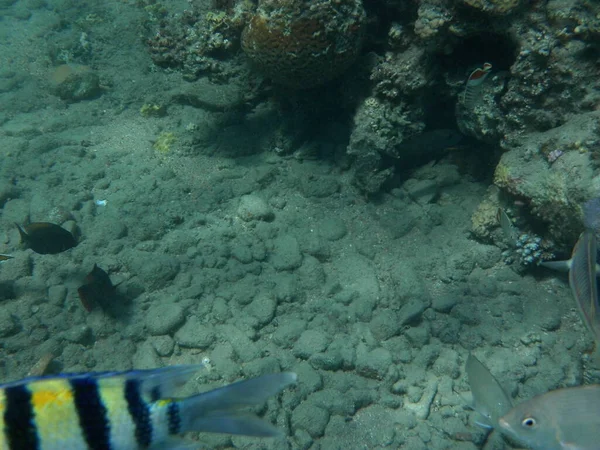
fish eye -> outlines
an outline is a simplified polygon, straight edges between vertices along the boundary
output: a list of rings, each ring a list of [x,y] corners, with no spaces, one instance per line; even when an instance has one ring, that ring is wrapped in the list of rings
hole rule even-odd
[[[523,419],[521,423],[524,428],[533,429],[537,424],[537,422],[535,418],[531,417],[527,417]]]

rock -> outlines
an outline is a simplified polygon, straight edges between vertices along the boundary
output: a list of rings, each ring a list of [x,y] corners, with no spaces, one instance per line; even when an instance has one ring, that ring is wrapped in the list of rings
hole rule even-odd
[[[133,366],[137,369],[153,369],[158,368],[164,366],[156,351],[150,342],[144,342],[140,345],[139,345],[133,357]]]
[[[79,325],[71,328],[64,333],[63,336],[66,340],[73,343],[84,344],[92,340],[92,332],[91,328],[86,325]]]
[[[319,224],[319,232],[327,239],[331,241],[336,241],[343,238],[347,233],[347,228],[343,220],[336,217],[326,219]]]
[[[7,337],[15,334],[19,331],[19,327],[15,319],[11,313],[4,308],[0,309],[0,337]]]
[[[260,220],[261,221],[272,221],[274,216],[273,212],[265,200],[255,195],[242,195],[237,211],[237,216],[247,222]]]
[[[184,323],[185,319],[184,311],[182,307],[176,304],[156,304],[151,306],[146,315],[146,324],[149,334],[156,336],[163,335],[172,334]]]
[[[279,271],[290,270],[294,270],[301,266],[302,262],[302,256],[298,242],[293,236],[285,235],[274,240],[274,246],[272,259],[272,263],[275,269]]]
[[[271,322],[274,316],[277,303],[273,296],[266,292],[262,292],[255,296],[255,297],[245,310],[249,315],[255,318],[261,327]]]
[[[415,298],[411,299],[400,309],[398,318],[399,324],[403,326],[420,321],[423,313],[428,306],[428,304],[424,302],[420,299]]]
[[[327,347],[329,340],[327,336],[323,332],[316,330],[305,330],[300,336],[294,347],[293,352],[295,356],[304,359],[308,359],[312,354],[323,352]]]
[[[356,369],[357,373],[368,378],[379,379],[383,379],[392,364],[392,356],[390,352],[383,348],[377,348],[372,351],[368,352],[364,349],[361,351],[357,351]]]
[[[69,64],[65,64],[57,67],[52,75],[52,79],[54,86],[54,91],[61,99],[74,102],[96,98],[101,94],[102,90],[99,77],[92,69],[87,66]]]
[[[241,329],[233,325],[228,324],[217,327],[220,339],[229,342],[234,350],[235,356],[240,362],[247,363],[259,357],[261,353],[259,346],[249,338],[247,334]]]
[[[155,336],[149,337],[148,341],[149,341],[156,351],[159,356],[166,357],[170,356],[173,352],[175,344],[174,340],[171,336],[167,335],[161,336]]]
[[[403,327],[403,325],[399,322],[397,312],[389,309],[380,309],[375,314],[370,323],[370,328],[373,335],[378,341],[384,341],[400,333]]]
[[[301,403],[293,410],[291,420],[293,429],[302,429],[309,433],[313,438],[323,436],[326,427],[329,421],[330,415],[328,411],[311,403],[310,398]]]
[[[287,319],[283,318],[279,320],[279,325],[277,329],[273,334],[273,341],[278,345],[284,348],[291,348],[292,346],[298,339],[306,327],[305,321],[298,319]]]
[[[215,333],[212,326],[206,323],[201,322],[196,316],[191,316],[186,322],[184,326],[175,334],[175,340],[180,346],[184,347],[206,349],[212,345],[216,338]]]
[[[458,302],[458,296],[451,292],[449,293],[445,293],[437,295],[432,298],[432,308],[436,311],[443,313],[449,313],[454,307]]]
[[[180,267],[179,261],[175,257],[156,253],[150,253],[138,251],[133,251],[126,260],[132,271],[138,275],[149,291],[161,289],[179,273]]]

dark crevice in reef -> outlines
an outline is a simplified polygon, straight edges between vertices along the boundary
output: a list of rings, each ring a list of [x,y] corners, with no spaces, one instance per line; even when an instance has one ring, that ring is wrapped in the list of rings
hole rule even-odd
[[[493,72],[499,72],[508,71],[515,61],[517,56],[518,48],[517,44],[509,35],[490,32],[483,32],[474,34],[454,42],[449,52],[442,54],[438,54],[436,59],[440,66],[440,70],[451,75],[458,73],[468,74],[474,69],[481,66],[484,62],[492,63]]]

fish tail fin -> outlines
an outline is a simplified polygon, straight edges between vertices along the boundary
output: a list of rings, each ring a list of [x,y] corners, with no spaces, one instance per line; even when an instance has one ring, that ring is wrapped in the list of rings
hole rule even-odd
[[[15,226],[16,226],[18,230],[20,235],[21,243],[26,243],[27,239],[27,235],[20,225],[19,224],[15,222]]]
[[[239,411],[240,408],[261,405],[270,397],[277,394],[287,386],[296,382],[297,377],[295,373],[284,372],[266,375],[251,379],[238,382],[207,392],[183,399],[179,401],[182,432],[194,431],[209,432],[262,437],[273,437],[278,436],[282,433],[271,424],[248,412]]]
[[[544,261],[540,263],[540,266],[548,268],[552,270],[560,271],[563,272],[567,272],[570,270],[571,266],[571,260],[568,260],[564,261]]]

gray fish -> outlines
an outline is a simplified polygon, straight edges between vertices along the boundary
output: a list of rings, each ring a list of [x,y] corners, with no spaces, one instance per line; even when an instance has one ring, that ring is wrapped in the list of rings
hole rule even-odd
[[[600,385],[590,385],[556,390],[535,397],[516,406],[499,420],[499,427],[502,432],[534,450],[600,450]]]
[[[497,219],[508,245],[512,247],[516,247],[518,237],[518,233],[512,222],[503,208],[498,208],[497,215]]]
[[[597,247],[597,241],[594,230],[586,229],[580,236],[573,250],[571,260],[563,261],[544,262],[540,265],[549,268],[563,271],[568,270],[569,274],[569,283],[581,316],[588,329],[592,334],[596,340],[600,342],[600,305],[598,295],[597,282],[596,278],[600,271],[600,266],[596,263]]]
[[[600,340],[600,308],[598,294],[596,275],[596,266],[597,244],[595,233],[588,229],[582,233],[574,249],[569,274],[569,282],[582,318],[588,329],[598,342]]]
[[[474,402],[473,409],[482,416],[481,420],[476,423],[487,428],[497,428],[499,419],[512,408],[512,403],[509,397],[496,379],[486,367],[474,356],[470,354],[467,359],[466,366],[466,371]]]

